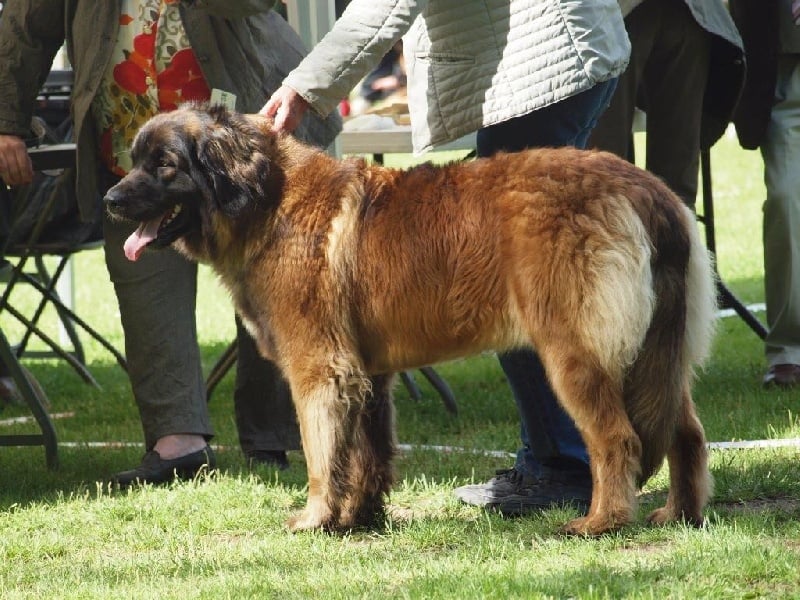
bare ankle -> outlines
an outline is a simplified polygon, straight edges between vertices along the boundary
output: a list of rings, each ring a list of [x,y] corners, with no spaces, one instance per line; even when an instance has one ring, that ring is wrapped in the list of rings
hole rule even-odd
[[[203,436],[192,434],[171,434],[162,437],[157,441],[153,449],[160,455],[162,459],[169,460],[181,457],[198,451],[205,447],[207,442]]]

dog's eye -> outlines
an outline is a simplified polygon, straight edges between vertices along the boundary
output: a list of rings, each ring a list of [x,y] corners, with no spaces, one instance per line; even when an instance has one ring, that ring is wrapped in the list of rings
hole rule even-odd
[[[157,169],[158,178],[162,180],[170,180],[174,179],[176,172],[175,166],[165,165],[161,165]]]

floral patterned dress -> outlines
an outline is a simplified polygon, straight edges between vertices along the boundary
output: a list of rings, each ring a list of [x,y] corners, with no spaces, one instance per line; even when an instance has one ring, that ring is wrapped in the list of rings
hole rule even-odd
[[[207,101],[210,97],[210,91],[191,48],[180,18],[179,0],[122,0],[118,39],[107,71],[94,102],[93,109],[101,137],[100,151],[103,162],[111,172],[123,176],[131,169],[130,148],[136,132],[151,117],[160,112],[176,109],[179,103],[190,101]]]

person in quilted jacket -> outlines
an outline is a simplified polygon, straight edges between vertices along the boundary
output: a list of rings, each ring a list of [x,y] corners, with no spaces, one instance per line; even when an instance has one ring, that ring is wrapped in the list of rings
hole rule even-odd
[[[318,115],[328,115],[399,38],[403,36],[413,146],[417,154],[477,130],[477,155],[481,156],[539,146],[585,146],[592,127],[609,102],[618,79],[628,63],[630,46],[617,0],[359,0],[352,0],[336,24],[268,100],[261,112],[274,118],[276,130],[292,131],[309,108]],[[514,351],[499,357],[521,415],[521,446],[514,465],[484,483],[459,487],[455,493],[462,501],[511,514],[530,513],[565,503],[588,509],[592,485],[585,445],[571,420],[559,406],[538,357],[533,351]]]

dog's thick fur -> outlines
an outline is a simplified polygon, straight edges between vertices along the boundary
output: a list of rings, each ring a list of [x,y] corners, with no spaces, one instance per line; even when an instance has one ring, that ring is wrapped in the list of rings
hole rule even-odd
[[[571,149],[541,149],[438,167],[427,164],[403,171],[371,165],[360,159],[339,161],[288,136],[272,134],[268,121],[215,108],[187,107],[150,119],[134,141],[134,168],[105,198],[111,216],[142,222],[166,216],[152,245],[172,244],[190,258],[211,264],[232,294],[236,308],[264,354],[278,364],[290,384],[300,426],[309,477],[308,506],[289,522],[293,530],[313,528],[340,529],[375,522],[393,483],[392,460],[395,450],[390,374],[489,349],[536,348],[555,392],[585,438],[591,464],[593,491],[589,513],[566,524],[567,532],[594,535],[622,526],[634,518],[637,488],[668,458],[672,481],[666,505],[649,516],[654,523],[680,519],[699,525],[711,489],[704,435],[691,398],[692,370],[708,353],[715,315],[713,271],[691,212],[653,175],[609,154]]]

